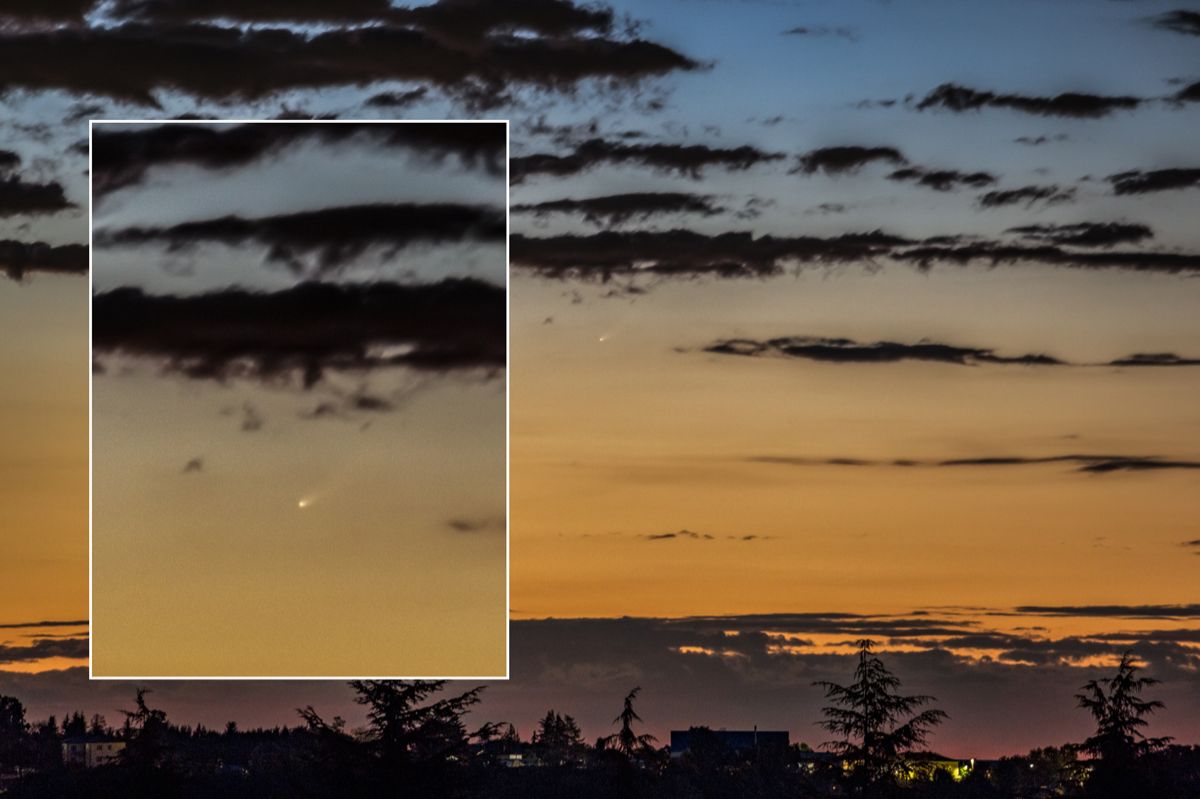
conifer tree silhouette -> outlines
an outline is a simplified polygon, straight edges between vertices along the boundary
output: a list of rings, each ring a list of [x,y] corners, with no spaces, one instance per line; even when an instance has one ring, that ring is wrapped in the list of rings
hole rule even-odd
[[[826,680],[814,684],[824,688],[826,697],[832,704],[822,709],[825,718],[819,725],[838,737],[825,745],[847,762],[853,785],[861,791],[869,786],[894,783],[904,763],[904,755],[915,746],[924,743],[930,730],[947,718],[947,714],[937,709],[918,710],[935,699],[926,695],[903,695],[898,692],[900,682],[872,652],[873,640],[858,640],[858,662],[852,683],[844,686]]]

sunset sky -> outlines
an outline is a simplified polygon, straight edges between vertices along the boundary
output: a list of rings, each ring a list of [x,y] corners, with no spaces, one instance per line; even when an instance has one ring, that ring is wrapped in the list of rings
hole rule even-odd
[[[848,673],[845,642],[869,634],[912,689],[936,695],[952,717],[930,743],[947,754],[988,756],[1083,738],[1089,719],[1073,707],[1072,691],[1130,647],[1163,683],[1154,731],[1194,743],[1200,714],[1200,491],[1200,239],[1200,159],[1194,133],[1200,120],[1200,18],[1183,3],[1099,1],[785,3],[660,0],[601,7],[449,1],[414,8],[364,2],[337,19],[230,3],[218,22],[241,33],[175,30],[182,5],[156,0],[121,22],[112,7],[75,22],[27,21],[0,34],[8,148],[20,154],[19,180],[62,183],[68,202],[86,204],[85,162],[76,148],[90,117],[175,116],[485,117],[511,120],[511,525],[512,681],[490,687],[481,712],[527,729],[549,706],[578,716],[589,738],[605,732],[625,690],[643,685],[641,713],[656,734],[690,724],[792,728],[793,739],[819,743],[817,681]],[[12,539],[22,566],[2,605],[13,622],[86,617],[86,508],[84,284],[70,250],[37,252],[42,266],[0,286],[0,363],[28,377],[4,388],[3,528],[39,531]],[[298,702],[346,709],[340,686],[245,685],[218,702],[206,683],[161,687],[161,704],[184,717],[285,723]],[[35,712],[125,701],[128,685],[84,686],[63,661],[17,652],[40,631],[24,627],[7,638],[0,690],[31,695]],[[61,245],[86,241],[86,215],[44,201],[42,211],[4,216],[4,238]],[[78,65],[118,51],[153,65],[136,76]],[[35,51],[44,60],[71,53],[57,70],[22,66]],[[419,425],[399,407],[379,425]],[[289,30],[269,48],[258,38],[265,26]],[[154,44],[178,36],[178,55]],[[284,52],[292,70],[268,68]],[[209,420],[236,429],[239,416]]]

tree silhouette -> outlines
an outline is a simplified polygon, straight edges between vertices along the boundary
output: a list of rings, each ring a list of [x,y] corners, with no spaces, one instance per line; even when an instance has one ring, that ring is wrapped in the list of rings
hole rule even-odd
[[[1165,746],[1172,739],[1168,737],[1148,738],[1142,730],[1148,723],[1147,716],[1164,707],[1161,701],[1141,699],[1142,690],[1159,682],[1153,678],[1136,676],[1138,669],[1128,651],[1122,657],[1116,673],[1113,677],[1089,681],[1076,696],[1078,706],[1089,711],[1097,723],[1097,731],[1083,743],[1083,748],[1097,760],[1089,784],[1089,791],[1104,796],[1124,796],[1126,791],[1139,783],[1139,765],[1144,756]]]
[[[56,718],[52,715],[47,719],[33,726],[30,733],[31,763],[35,769],[44,771],[59,768],[62,764],[62,751],[60,734]]]
[[[561,765],[576,761],[584,746],[580,728],[572,716],[558,713],[551,708],[540,721],[531,738],[531,746],[542,762],[548,765]]]
[[[643,722],[632,705],[640,691],[640,687],[635,687],[626,695],[621,713],[612,722],[621,726],[618,732],[600,739],[602,748],[618,752],[631,759],[647,753],[658,740],[651,734],[636,734],[633,728],[634,722]]]
[[[935,699],[925,695],[902,695],[897,691],[901,683],[872,652],[873,640],[858,640],[858,663],[854,675],[854,682],[846,686],[826,681],[813,683],[825,689],[825,698],[833,703],[821,710],[826,719],[818,724],[839,737],[825,745],[849,763],[853,780],[858,788],[894,782],[904,763],[904,754],[915,746],[924,743],[930,730],[948,717],[939,709],[917,710]]]
[[[104,716],[98,713],[92,715],[88,728],[88,735],[103,736],[109,734],[109,730]]]
[[[336,795],[339,790],[348,790],[361,784],[371,765],[361,743],[345,731],[345,720],[337,715],[327,723],[311,705],[298,710],[314,745],[303,757],[309,767],[307,771],[309,789],[316,795],[322,794],[316,786],[323,786],[327,795]]]
[[[519,747],[521,740],[519,735],[513,724],[505,722],[502,726],[497,739],[506,745],[514,747]]]
[[[63,734],[64,737],[73,737],[82,736],[87,733],[87,722],[83,712],[77,711],[68,716],[64,716],[62,724]]]
[[[170,732],[165,711],[158,709],[150,708],[145,699],[146,694],[151,692],[147,689],[139,688],[136,693],[135,710],[121,710],[126,720],[126,747],[120,752],[123,762],[144,769],[152,769],[162,765],[168,752],[168,736]]]
[[[338,717],[327,723],[311,706],[298,710],[315,742],[310,762],[312,779],[321,785],[325,794],[339,796],[349,793],[361,795],[393,794],[401,785],[414,795],[423,795],[436,789],[446,796],[455,792],[450,787],[460,776],[461,767],[470,760],[470,738],[485,739],[494,734],[492,724],[469,734],[462,718],[479,700],[482,686],[455,696],[432,700],[445,687],[445,681],[360,680],[350,682],[357,703],[367,708],[368,728],[352,735],[346,732],[344,720]]]
[[[462,718],[469,708],[479,702],[482,686],[459,695],[425,703],[428,698],[444,689],[445,681],[387,681],[361,680],[350,682],[356,693],[355,702],[367,706],[371,738],[385,762],[396,764],[437,761],[459,754],[467,747],[469,736]]]
[[[0,695],[0,769],[19,765],[22,758],[28,725],[26,721],[24,705],[15,697]]]

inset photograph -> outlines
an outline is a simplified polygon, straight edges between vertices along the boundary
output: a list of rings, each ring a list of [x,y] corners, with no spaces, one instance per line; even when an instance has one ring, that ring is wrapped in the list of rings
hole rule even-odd
[[[507,677],[507,122],[105,122],[93,121],[91,128],[91,436],[91,677],[98,678],[203,678]]]

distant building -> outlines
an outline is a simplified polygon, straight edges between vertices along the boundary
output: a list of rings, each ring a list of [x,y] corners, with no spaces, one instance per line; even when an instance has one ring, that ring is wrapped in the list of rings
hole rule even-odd
[[[508,740],[501,738],[497,738],[478,744],[475,748],[475,755],[488,758],[497,763],[506,767],[515,768],[519,767],[544,765],[538,757],[531,752],[531,746],[527,743],[516,740]]]
[[[499,756],[498,760],[502,766],[513,768],[522,767],[534,761],[527,760],[524,754],[519,752],[511,752]]]
[[[124,741],[111,736],[99,735],[85,735],[65,738],[62,744],[64,765],[87,768],[92,768],[116,761],[127,744]]]
[[[794,754],[794,762],[797,767],[810,773],[814,772],[819,769],[836,768],[845,769],[846,765],[841,757],[834,752],[814,750],[802,745]]]
[[[905,771],[901,777],[908,780],[925,780],[932,779],[939,772],[946,774],[955,781],[959,781],[968,776],[975,766],[974,759],[964,760],[951,758],[932,752],[909,753],[905,758]]]
[[[790,735],[789,731],[745,730],[713,730],[702,727],[694,727],[687,730],[671,730],[670,735],[670,753],[672,758],[677,758],[690,751],[700,738],[706,738],[710,742],[731,753],[746,755],[767,752],[783,753],[790,747]]]

